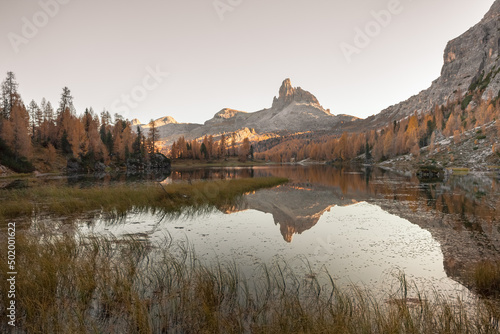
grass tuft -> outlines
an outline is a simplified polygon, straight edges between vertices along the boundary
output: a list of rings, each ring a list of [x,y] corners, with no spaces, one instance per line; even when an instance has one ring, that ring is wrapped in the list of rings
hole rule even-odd
[[[471,274],[474,287],[480,294],[488,296],[500,296],[500,261],[483,261],[476,264],[473,268]]]

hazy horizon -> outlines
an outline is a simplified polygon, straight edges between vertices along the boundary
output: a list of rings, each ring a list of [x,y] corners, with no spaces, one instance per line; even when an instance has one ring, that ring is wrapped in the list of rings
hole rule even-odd
[[[459,36],[479,21],[493,4],[494,0],[465,1],[443,1],[378,0],[367,3],[360,1],[273,1],[216,0],[168,1],[148,0],[143,2],[123,1],[119,5],[93,0],[82,2],[71,0],[42,0],[33,2],[5,1],[0,4],[0,29],[3,37],[0,43],[0,80],[4,80],[6,71],[14,71],[20,85],[19,90],[26,105],[33,99],[39,104],[43,96],[57,106],[63,86],[71,88],[77,113],[82,113],[88,106],[99,112],[105,109],[130,119],[137,118],[143,122],[169,115],[181,122],[202,123],[224,107],[251,112],[270,107],[282,81],[289,77],[294,87],[299,86],[315,95],[323,106],[334,114],[346,114],[366,118],[427,88],[439,76],[443,61],[443,52],[447,42]]]

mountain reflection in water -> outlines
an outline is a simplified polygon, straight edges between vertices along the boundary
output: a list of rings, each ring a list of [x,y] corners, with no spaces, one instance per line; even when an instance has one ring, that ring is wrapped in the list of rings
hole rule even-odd
[[[337,168],[321,165],[304,166],[296,165],[244,168],[213,168],[173,172],[172,181],[202,179],[220,179],[246,177],[276,176],[289,178],[289,183],[274,189],[264,190],[245,196],[240,204],[231,208],[219,208],[224,212],[228,213],[246,210],[255,210],[272,214],[275,224],[279,224],[282,237],[288,242],[292,242],[294,235],[303,233],[316,225],[323,214],[335,206],[345,206],[364,201],[377,205],[390,213],[406,219],[431,232],[432,236],[440,243],[444,256],[444,268],[450,276],[462,275],[468,263],[488,258],[497,258],[500,254],[500,227],[499,223],[500,201],[500,186],[498,180],[480,175],[458,176],[450,176],[441,182],[422,182],[417,178],[384,171],[378,168]]]
[[[286,177],[291,182],[278,187],[244,195],[236,205],[217,208],[219,213],[201,213],[200,217],[174,217],[165,221],[160,217],[130,215],[125,225],[103,228],[128,234],[141,233],[149,237],[166,232],[178,238],[186,237],[202,254],[228,252],[240,260],[247,259],[253,264],[267,259],[268,254],[303,254],[320,259],[324,246],[329,250],[324,253],[323,263],[342,267],[342,273],[356,274],[369,267],[374,277],[379,278],[376,266],[385,263],[389,269],[393,265],[405,264],[405,252],[409,250],[411,256],[421,256],[414,262],[418,272],[436,265],[448,275],[460,281],[469,263],[488,258],[497,259],[500,254],[500,233],[498,213],[500,208],[498,180],[478,175],[450,177],[441,182],[425,183],[416,178],[385,171],[377,168],[337,168],[321,165],[306,166],[286,165],[236,168],[201,168],[174,171],[164,182],[170,183],[200,180],[273,176]],[[284,242],[276,238],[277,231],[270,221],[278,226]],[[356,262],[352,256],[359,256],[361,262]],[[385,252],[380,258],[375,252]],[[93,230],[99,232],[97,226]]]

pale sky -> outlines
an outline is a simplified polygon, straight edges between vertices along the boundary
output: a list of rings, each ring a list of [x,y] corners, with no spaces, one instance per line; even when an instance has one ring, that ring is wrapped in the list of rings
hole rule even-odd
[[[270,107],[283,79],[290,77],[293,86],[299,86],[315,95],[323,106],[335,114],[349,114],[365,118],[426,89],[440,74],[446,43],[464,32],[479,21],[493,4],[493,0],[195,0],[0,0],[0,80],[4,80],[7,70],[16,74],[23,100],[27,104],[33,99],[39,103],[44,96],[56,107],[63,87],[67,86],[71,89],[78,114],[91,105],[98,113],[105,108],[113,114],[117,112],[130,119],[138,118],[143,122],[169,115],[181,122],[203,122],[225,107],[251,112]],[[342,50],[347,44],[358,49],[347,58]],[[368,39],[358,38],[356,47],[355,40],[359,30],[369,31]]]

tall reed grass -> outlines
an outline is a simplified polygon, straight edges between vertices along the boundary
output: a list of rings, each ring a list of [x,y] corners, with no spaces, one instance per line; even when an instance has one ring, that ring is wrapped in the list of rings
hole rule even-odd
[[[419,294],[402,273],[399,277],[400,286],[385,300],[378,300],[370,292],[360,288],[339,289],[327,272],[321,277],[303,272],[295,272],[283,261],[263,266],[260,272],[252,282],[245,279],[234,262],[201,263],[190,245],[178,244],[167,238],[164,242],[155,245],[132,238],[121,240],[105,237],[54,236],[50,233],[34,234],[22,233],[17,238],[18,260],[17,300],[18,304],[18,333],[385,333],[498,333],[498,310],[490,304],[479,301],[473,306],[447,296]],[[0,287],[3,295],[7,290],[5,261],[0,261]],[[0,302],[1,318],[6,320],[5,307],[6,298],[2,296]],[[7,333],[6,321],[1,321],[0,331]],[[409,295],[418,296],[410,301]]]

